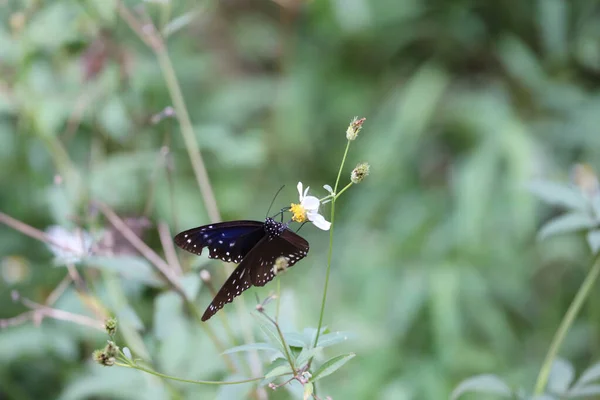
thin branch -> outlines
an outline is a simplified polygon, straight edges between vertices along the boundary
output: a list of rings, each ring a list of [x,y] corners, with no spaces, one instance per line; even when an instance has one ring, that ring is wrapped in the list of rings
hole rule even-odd
[[[124,221],[119,217],[105,204],[98,201],[94,201],[93,204],[97,206],[102,213],[115,228],[118,232],[119,231],[128,242],[147,259],[149,260],[156,270],[167,282],[172,288],[184,298],[186,298],[185,294],[172,270],[164,260],[138,237]]]
[[[41,322],[42,318],[37,317],[37,315],[70,322],[100,330],[104,330],[104,322],[85,316],[57,309],[41,304],[37,303],[25,298],[21,299],[22,304],[31,309],[33,311],[26,312],[12,318],[0,320],[0,328],[19,325],[29,320],[37,321]]]
[[[188,299],[172,269],[162,258],[147,245],[105,204],[94,200],[93,204],[99,208],[102,213],[133,247],[141,253],[156,269],[159,274],[165,279],[170,286],[182,299],[186,307],[195,319],[201,322],[201,316],[199,311],[193,302]],[[218,350],[222,353],[225,351],[225,347],[208,324],[199,323],[200,327],[208,334]],[[232,362],[228,355],[224,355],[224,360],[227,366],[231,371],[236,372],[236,367]]]
[[[186,107],[181,88],[163,40],[160,34],[150,22],[143,24],[118,0],[117,9],[119,14],[144,43],[155,53],[167,85],[175,113],[181,127],[181,131],[197,182],[199,186],[208,215],[211,222],[219,222],[221,218],[212,187],[194,132],[190,117]]]
[[[0,222],[28,236],[50,245],[54,246],[66,251],[78,254],[79,252],[61,243],[50,236],[44,232],[29,225],[12,217],[0,211]]]

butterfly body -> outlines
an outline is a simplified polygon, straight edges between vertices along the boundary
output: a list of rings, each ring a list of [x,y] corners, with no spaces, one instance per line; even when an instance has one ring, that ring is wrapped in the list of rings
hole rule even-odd
[[[179,233],[175,238],[175,243],[184,250],[200,255],[205,247],[209,249],[209,258],[215,258],[228,262],[234,262],[239,264],[217,294],[211,304],[204,313],[202,320],[206,321],[225,305],[251,286],[263,286],[274,278],[273,266],[278,257],[284,256],[288,262],[288,266],[292,266],[307,255],[309,248],[308,242],[300,236],[288,229],[287,224],[280,223],[271,218],[267,218],[264,222],[244,220],[219,223],[203,226]]]

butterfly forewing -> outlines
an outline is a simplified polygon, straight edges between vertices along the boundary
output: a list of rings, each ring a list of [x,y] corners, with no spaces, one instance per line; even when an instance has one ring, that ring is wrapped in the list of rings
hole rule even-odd
[[[228,262],[232,262],[239,263],[250,251],[265,235],[262,222],[254,221],[232,221],[202,226],[179,233],[175,238],[175,243],[184,250],[200,255],[206,246],[209,250],[209,258],[216,258]]]

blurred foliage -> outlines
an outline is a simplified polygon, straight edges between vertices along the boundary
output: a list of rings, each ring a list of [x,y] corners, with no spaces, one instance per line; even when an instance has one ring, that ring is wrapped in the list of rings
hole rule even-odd
[[[353,351],[358,356],[319,384],[319,393],[338,399],[445,399],[463,378],[482,373],[497,373],[512,387],[531,387],[554,331],[585,274],[590,260],[584,237],[568,233],[537,242],[536,230],[558,210],[540,206],[526,187],[534,177],[566,182],[573,162],[586,162],[600,170],[600,96],[600,2],[595,0],[480,1],[476,0],[415,0],[131,1],[124,3],[168,34],[167,44],[224,219],[261,219],[279,185],[288,185],[276,205],[294,200],[297,180],[316,188],[333,183],[345,143],[344,131],[352,115],[367,116],[367,121],[349,156],[349,167],[364,159],[371,164],[371,176],[339,202],[332,277],[324,323],[332,330],[353,332],[354,338],[326,356]],[[107,229],[89,199],[103,200],[123,216],[147,217],[153,225],[145,232],[144,240],[162,253],[155,224],[164,220],[173,233],[208,221],[176,119],[167,117],[154,124],[153,117],[172,105],[163,75],[153,54],[115,10],[116,0],[0,0],[0,210],[41,230],[50,225]],[[87,399],[242,398],[248,387],[211,387],[165,382],[139,372],[91,365],[91,350],[103,345],[104,337],[92,329],[46,318],[40,326],[28,323],[0,330],[0,397],[12,399],[54,398]],[[98,297],[121,320],[123,338],[136,355],[151,358],[157,370],[192,379],[234,379],[225,375],[221,357],[203,331],[186,319],[179,299],[155,286],[143,259],[129,257],[121,266],[108,260],[85,263],[78,269]],[[46,246],[5,226],[0,228],[0,318],[14,317],[28,309],[11,299],[11,290],[42,304],[67,271],[54,265]],[[317,324],[326,259],[326,233],[307,227],[303,232],[313,248],[308,258],[283,276],[282,326],[295,332]],[[596,291],[570,333],[560,354],[582,370],[600,358],[600,295]],[[71,287],[57,301],[56,308],[83,314],[89,313]],[[221,265],[183,256],[185,266],[208,266],[221,282]],[[198,305],[208,305],[210,292],[194,282],[199,292]],[[229,305],[232,329],[241,336],[242,324]],[[274,399],[287,398],[286,391],[268,392]],[[115,276],[131,266],[131,273],[119,280]],[[250,309],[254,303],[254,293],[244,296]],[[271,289],[256,290],[263,298]]]

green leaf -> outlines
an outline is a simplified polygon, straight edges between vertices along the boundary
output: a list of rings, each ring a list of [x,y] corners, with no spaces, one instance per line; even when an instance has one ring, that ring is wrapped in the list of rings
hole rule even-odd
[[[600,230],[592,230],[587,233],[587,241],[591,249],[594,254],[598,253],[600,250]]]
[[[130,127],[130,122],[125,105],[119,97],[114,96],[108,100],[101,109],[99,115],[99,122],[107,133],[114,139],[118,141],[122,141],[127,137],[131,130]]]
[[[239,352],[258,350],[272,351],[276,351],[281,353],[279,349],[273,345],[269,343],[250,343],[252,344],[247,344],[234,347],[227,350],[222,353],[225,354],[229,354]]]
[[[535,195],[543,201],[550,204],[564,207],[568,209],[583,211],[587,210],[587,203],[580,191],[567,185],[557,183],[549,181],[541,180],[532,183],[528,185],[529,190]]]
[[[315,372],[310,380],[314,382],[327,376],[333,373],[340,368],[347,362],[355,356],[355,352],[346,354],[334,357],[327,361],[318,368]]]
[[[597,222],[589,215],[577,212],[571,212],[552,219],[542,226],[538,234],[538,239],[541,240],[553,235],[569,233],[592,228],[597,226]]]
[[[276,377],[280,375],[288,374],[292,374],[292,372],[291,368],[288,363],[287,365],[281,365],[274,368],[265,375],[265,378],[269,378]]]
[[[586,384],[600,379],[600,363],[595,363],[584,371],[574,386],[574,387],[578,386],[582,386]]]
[[[600,395],[600,384],[593,384],[585,386],[578,387],[578,386],[574,387],[567,392],[567,398],[574,398],[589,397],[595,395]]]
[[[194,301],[198,294],[199,290],[201,286],[201,281],[200,276],[196,273],[191,273],[184,276],[180,279],[180,283],[185,294],[187,299],[191,301]]]
[[[314,391],[314,385],[310,382],[309,382],[304,385],[304,389],[303,400],[307,400],[310,399]]]
[[[151,286],[158,287],[163,285],[162,281],[157,277],[147,260],[141,257],[131,256],[120,256],[116,257],[100,256],[92,256],[83,260],[83,265],[94,268],[98,268],[109,271],[118,273],[123,278],[142,282]]]
[[[510,387],[501,379],[495,375],[488,374],[484,374],[471,377],[461,382],[454,390],[451,395],[451,400],[457,399],[464,394],[473,392],[495,394],[505,397],[510,397],[512,394]]]
[[[573,366],[567,361],[563,359],[556,359],[553,363],[551,369],[548,381],[548,391],[557,394],[561,395],[565,394],[573,380],[575,374]]]
[[[334,332],[332,333],[326,334],[319,336],[318,346],[323,348],[331,346],[347,341],[351,335],[349,332]]]
[[[259,325],[267,340],[274,344],[278,345],[281,352],[284,354],[286,353],[286,348],[287,346],[287,351],[291,353],[291,350],[288,345],[283,343],[276,328],[274,327],[272,322],[264,315],[260,312],[251,314],[259,321]]]
[[[295,363],[298,367],[299,368],[306,364],[307,363],[309,359],[313,357],[323,349],[322,347],[318,347],[314,348],[304,348],[301,352],[296,359],[296,363]]]

